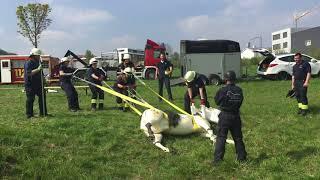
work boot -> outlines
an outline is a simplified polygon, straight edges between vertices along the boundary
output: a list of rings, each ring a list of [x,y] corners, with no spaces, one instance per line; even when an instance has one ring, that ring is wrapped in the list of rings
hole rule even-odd
[[[98,106],[99,110],[103,110],[104,104],[103,103],[99,103],[99,108]]]
[[[77,109],[72,109],[74,108],[70,109],[71,112],[77,112]]]
[[[92,103],[91,106],[91,111],[96,111],[96,103]]]
[[[307,110],[302,110],[301,113],[302,116],[306,116],[307,114]]]

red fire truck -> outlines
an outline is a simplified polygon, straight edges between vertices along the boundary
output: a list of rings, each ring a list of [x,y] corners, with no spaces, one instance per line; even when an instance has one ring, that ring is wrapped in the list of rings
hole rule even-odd
[[[128,48],[118,48],[111,52],[105,53],[101,53],[101,57],[97,57],[97,59],[101,61],[100,66],[109,72],[118,69],[116,68],[122,61],[123,55],[125,54],[129,54],[130,56],[130,60],[134,63],[135,67],[135,75],[142,78],[149,79],[156,79],[157,77],[158,68],[156,66],[160,61],[160,53],[165,53],[166,49],[164,45],[160,45],[151,40],[148,39],[146,43],[144,51],[143,50]]]
[[[1,55],[0,58],[0,84],[15,84],[24,83],[24,65],[26,61],[30,59],[28,55]],[[59,59],[48,55],[43,55],[41,57],[43,61],[43,71],[46,78],[50,80],[54,80],[58,78],[57,74],[54,74],[53,71],[54,67],[59,63]]]

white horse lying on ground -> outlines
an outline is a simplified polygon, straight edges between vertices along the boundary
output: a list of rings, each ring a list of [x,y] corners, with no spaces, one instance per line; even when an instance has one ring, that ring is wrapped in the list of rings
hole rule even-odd
[[[159,110],[149,109],[144,111],[141,117],[140,129],[142,129],[146,135],[152,139],[154,145],[166,152],[169,152],[169,149],[161,144],[161,142],[163,135],[161,134],[181,135],[185,135],[195,133],[200,133],[206,137],[210,138],[214,143],[217,137],[213,133],[212,128],[211,130],[209,121],[217,124],[219,120],[218,116],[220,112],[220,110],[212,108],[208,108],[202,107],[202,112],[196,109],[192,109],[198,112],[193,116],[194,117],[182,114],[170,113],[166,114],[165,112]],[[227,143],[234,144],[234,141],[227,139]]]

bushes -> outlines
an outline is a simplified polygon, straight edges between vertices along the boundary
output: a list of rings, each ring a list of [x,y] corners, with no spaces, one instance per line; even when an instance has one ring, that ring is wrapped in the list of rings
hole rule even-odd
[[[246,59],[241,59],[241,65],[244,66],[254,65],[258,65],[259,63],[263,58],[264,57],[255,57],[250,59],[244,58]]]

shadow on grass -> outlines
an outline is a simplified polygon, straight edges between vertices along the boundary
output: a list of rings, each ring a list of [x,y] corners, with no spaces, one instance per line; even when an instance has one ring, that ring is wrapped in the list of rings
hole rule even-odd
[[[309,113],[315,115],[320,114],[320,106],[316,105],[312,105],[311,107],[310,105],[309,112]]]
[[[265,152],[264,152],[260,154],[258,154],[260,155],[256,158],[252,160],[253,163],[258,165],[259,164],[260,164],[265,160],[269,158]]]
[[[290,158],[294,160],[299,161],[304,158],[308,156],[310,156],[316,154],[317,154],[318,149],[314,147],[306,147],[306,148],[302,150],[290,151],[285,154],[290,157]]]

